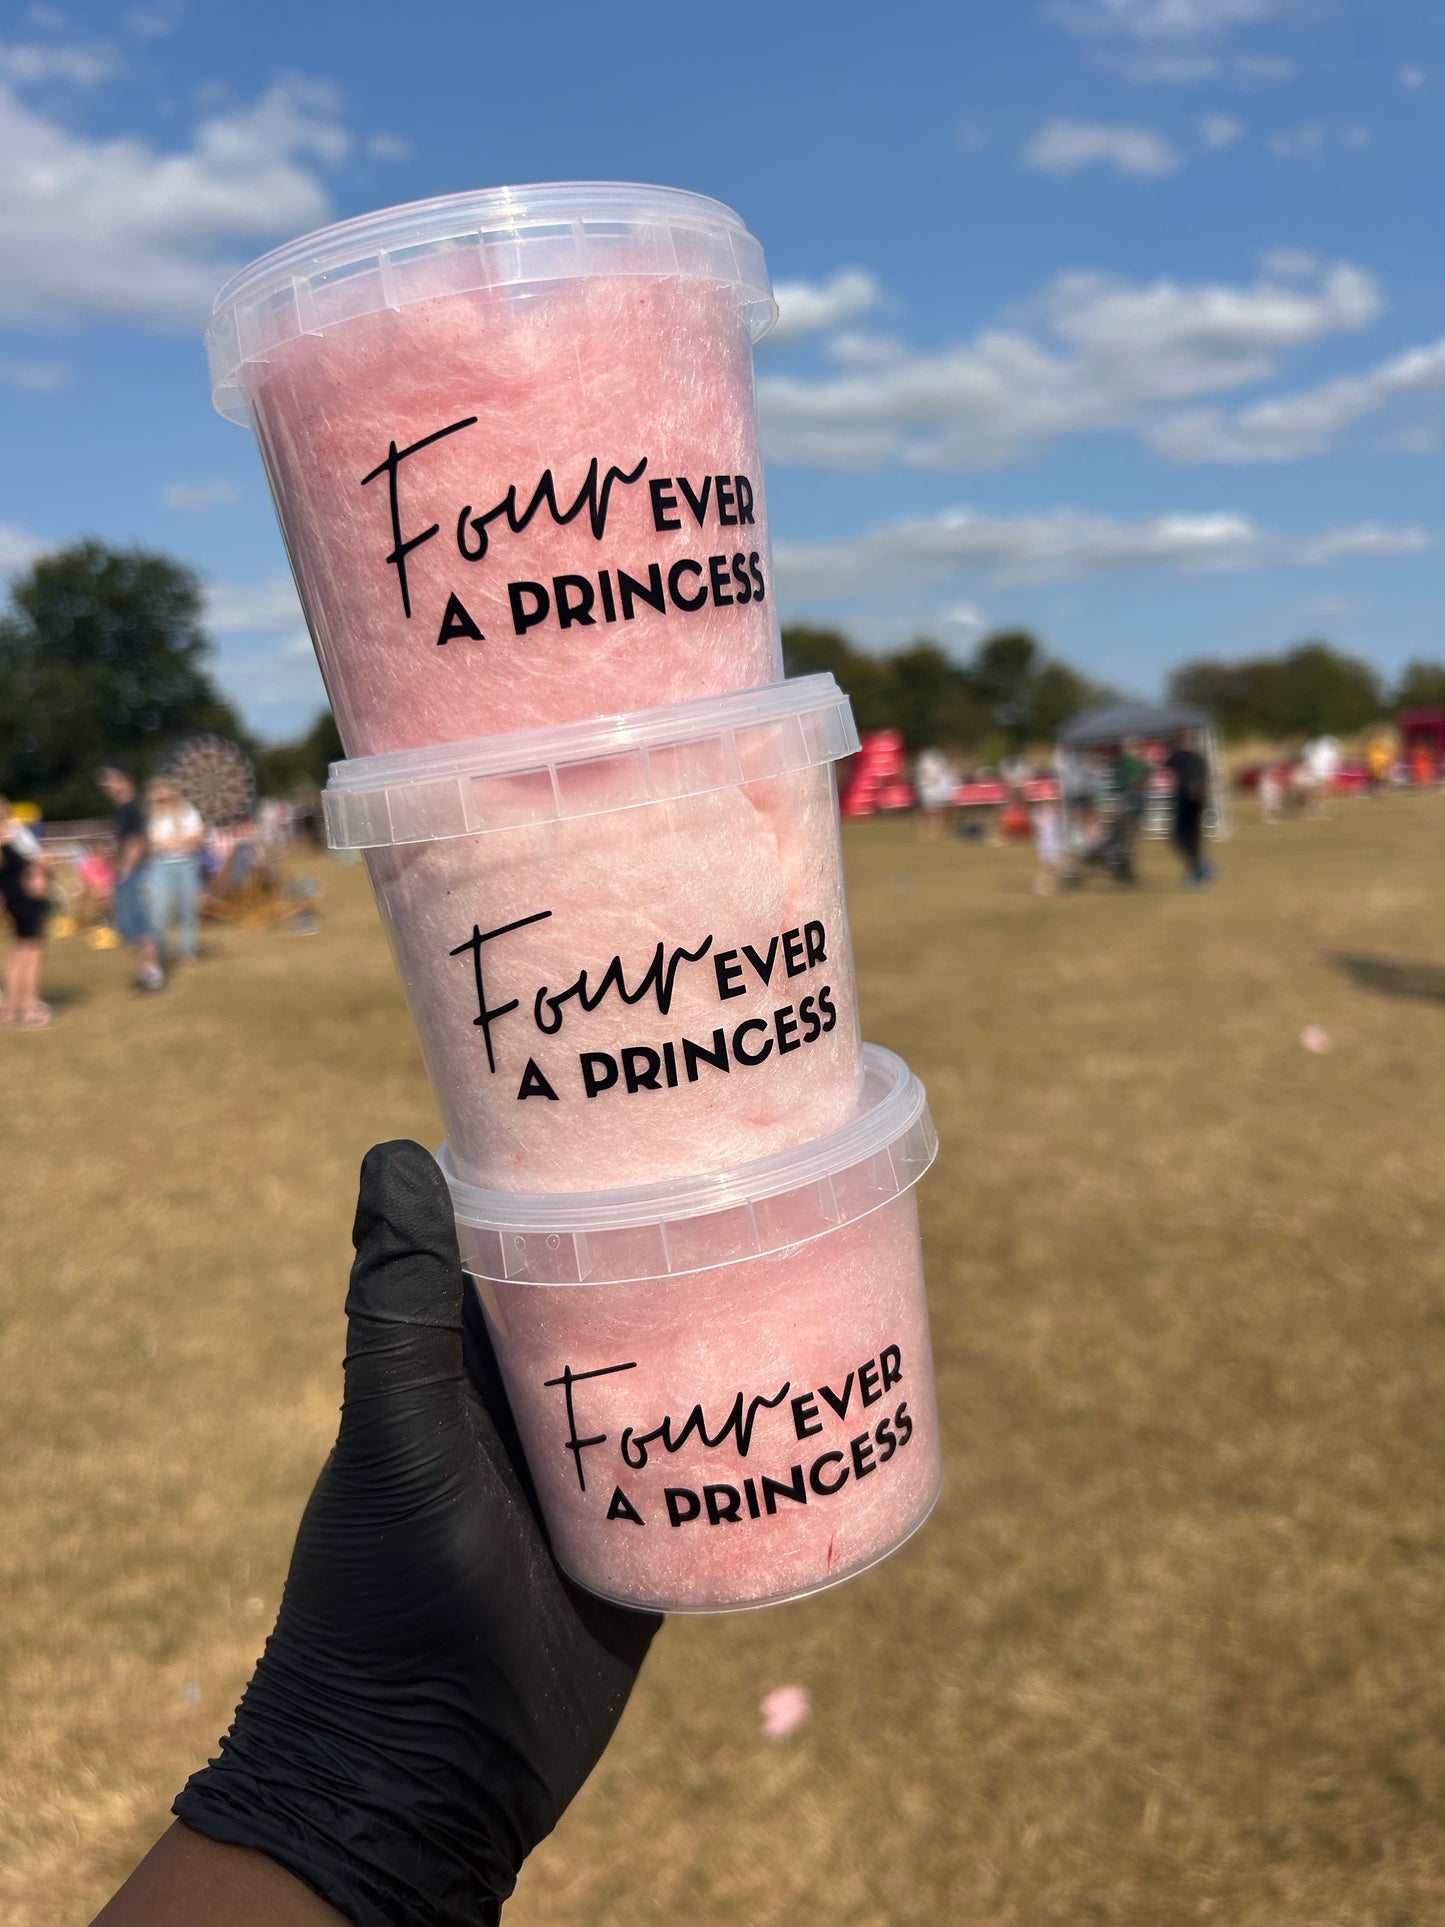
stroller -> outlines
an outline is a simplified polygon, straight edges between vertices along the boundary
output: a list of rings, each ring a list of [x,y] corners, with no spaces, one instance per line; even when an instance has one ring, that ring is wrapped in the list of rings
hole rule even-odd
[[[1074,816],[1077,828],[1072,839],[1072,859],[1065,880],[1076,886],[1083,883],[1091,870],[1102,871],[1120,884],[1133,885],[1137,880],[1134,864],[1134,850],[1142,821],[1142,811],[1125,800],[1106,816],[1093,799],[1075,806]]]

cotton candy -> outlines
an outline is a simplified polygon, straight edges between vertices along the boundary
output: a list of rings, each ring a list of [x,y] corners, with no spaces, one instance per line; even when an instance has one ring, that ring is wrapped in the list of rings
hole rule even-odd
[[[734,289],[698,275],[611,274],[538,286],[437,295],[295,335],[246,365],[243,380],[294,571],[347,754],[357,756],[617,712],[771,682],[782,674],[747,331]],[[510,585],[532,583],[556,606],[560,577],[569,611],[591,605],[564,626],[556,607],[520,634]],[[544,500],[525,529],[513,532],[503,507],[510,493],[519,520],[550,473],[556,507]],[[620,571],[664,594],[661,612],[634,595],[627,620]],[[387,469],[389,454],[453,429]],[[527,616],[540,605],[531,589],[516,604]],[[418,545],[394,561],[399,541]]]
[[[907,1190],[876,1211],[790,1250],[665,1280],[564,1287],[483,1280],[479,1287],[555,1551],[564,1568],[587,1587],[624,1603],[685,1611],[767,1603],[835,1583],[882,1558],[919,1526],[934,1504],[941,1476],[941,1456],[914,1196]],[[711,1448],[694,1428],[676,1451],[637,1441],[670,1417],[675,1441],[697,1405]],[[761,1396],[745,1445],[725,1423],[740,1393],[742,1415]],[[802,1500],[779,1494],[777,1484],[803,1492]]]
[[[536,1192],[601,1188],[728,1168],[832,1130],[856,1114],[859,1101],[859,1032],[832,771],[824,765],[688,797],[562,821],[367,851],[367,860],[460,1176],[487,1188]],[[629,995],[642,983],[661,943],[664,969],[680,949],[669,991],[652,988],[631,1004],[614,988],[588,1012],[574,996],[540,1010],[585,970],[594,994],[615,957]],[[485,1006],[517,1005],[482,1027],[472,934],[520,926],[480,946]],[[657,1053],[656,1087],[627,1090],[627,1050]],[[582,1054],[592,1054],[594,1080],[618,1064],[617,1082],[588,1096]],[[714,1050],[721,1028],[725,1067],[688,1053],[684,1040]],[[666,1076],[669,1044],[676,1082]]]

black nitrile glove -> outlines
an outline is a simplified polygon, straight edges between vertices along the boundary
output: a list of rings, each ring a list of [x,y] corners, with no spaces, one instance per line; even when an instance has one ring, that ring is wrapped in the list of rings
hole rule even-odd
[[[173,1807],[182,1822],[214,1840],[260,1849],[362,1927],[471,1927],[496,1921],[525,1856],[553,1827],[607,1745],[660,1619],[607,1606],[570,1586],[552,1561],[473,1288],[463,1280],[447,1188],[431,1158],[413,1142],[376,1147],[363,1164],[354,1236],[344,1394],[338,1439],[304,1513],[277,1621],[217,1758],[189,1781]]]

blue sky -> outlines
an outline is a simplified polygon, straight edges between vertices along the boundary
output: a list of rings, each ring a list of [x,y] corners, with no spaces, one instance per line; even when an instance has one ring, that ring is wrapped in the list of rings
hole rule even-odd
[[[1436,190],[1445,140],[1445,13],[1436,0],[1020,0],[1018,5],[776,5],[751,11],[629,5],[348,4],[141,2],[0,9],[0,571],[83,532],[168,549],[207,579],[220,679],[263,735],[294,733],[323,701],[250,435],[212,413],[201,336],[211,295],[231,268],[283,239],[368,208],[473,186],[569,177],[650,180],[711,193],[736,207],[766,246],[782,320],[757,355],[779,599],[785,616],[837,622],[875,649],[927,634],[963,655],[989,627],[1022,622],[1091,674],[1147,695],[1184,656],[1268,651],[1322,633],[1392,671],[1412,656],[1444,657],[1445,241]]]

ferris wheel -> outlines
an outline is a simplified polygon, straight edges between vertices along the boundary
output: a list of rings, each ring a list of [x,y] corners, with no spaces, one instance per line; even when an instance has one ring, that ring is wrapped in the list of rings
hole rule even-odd
[[[245,820],[253,810],[256,792],[255,774],[251,761],[237,743],[214,735],[198,735],[181,742],[163,763],[163,772],[197,810],[208,828],[222,828]]]

